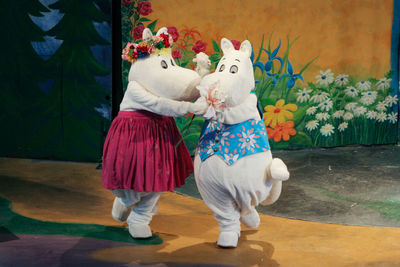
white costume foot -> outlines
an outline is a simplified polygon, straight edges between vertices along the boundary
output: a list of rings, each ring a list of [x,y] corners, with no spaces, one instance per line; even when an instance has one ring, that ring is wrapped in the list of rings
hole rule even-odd
[[[239,235],[237,233],[233,232],[221,232],[218,238],[217,245],[224,248],[233,248],[237,247],[238,239]]]
[[[143,224],[131,224],[133,225],[129,225],[129,231],[130,235],[134,238],[148,238],[152,237],[152,233],[150,228],[149,225]]]
[[[242,224],[249,228],[256,228],[258,227],[260,222],[260,218],[258,212],[254,209],[251,213],[244,216],[241,216],[240,220]]]
[[[122,204],[120,200],[116,197],[114,200],[112,211],[112,217],[117,221],[122,222],[126,221],[128,216],[130,212],[130,207],[127,207],[123,204]]]
[[[271,177],[276,180],[285,181],[289,179],[289,173],[287,167],[284,162],[280,159],[278,158],[274,158],[271,163],[270,168]]]

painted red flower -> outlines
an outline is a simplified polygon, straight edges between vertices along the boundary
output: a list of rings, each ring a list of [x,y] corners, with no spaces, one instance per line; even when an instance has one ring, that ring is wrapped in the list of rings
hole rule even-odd
[[[179,33],[176,27],[172,26],[168,27],[167,27],[169,35],[172,36],[173,40],[173,42],[176,42],[177,41],[179,37]]]
[[[236,40],[231,40],[231,41],[233,45],[236,50],[239,50],[241,45],[241,42]]]
[[[137,10],[140,15],[145,16],[149,15],[153,10],[151,8],[151,2],[149,1],[141,1],[143,2],[139,2]]]
[[[132,31],[132,36],[136,39],[142,39],[142,34],[144,30],[144,25],[139,25],[135,27],[134,27]]]
[[[180,49],[176,49],[172,51],[172,57],[175,59],[180,59],[182,56],[181,51]]]
[[[196,42],[192,49],[196,54],[201,53],[199,52],[204,52],[206,50],[207,44],[208,43],[203,42],[200,40]]]
[[[296,136],[296,130],[292,127],[294,127],[294,122],[292,121],[288,121],[276,125],[274,128],[267,128],[267,131],[268,139],[272,139],[273,138],[275,142],[279,142],[282,138],[284,141],[288,141],[290,139],[290,135],[294,136],[295,134]]]
[[[122,5],[128,7],[132,4],[133,0],[123,0],[122,3]]]

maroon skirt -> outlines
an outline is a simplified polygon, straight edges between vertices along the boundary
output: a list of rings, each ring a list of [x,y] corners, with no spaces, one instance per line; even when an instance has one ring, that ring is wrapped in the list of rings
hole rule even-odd
[[[130,189],[141,192],[153,192],[172,191],[175,187],[179,187],[185,183],[185,179],[193,172],[193,163],[189,153],[184,143],[173,118],[159,115],[146,111],[141,110],[139,111],[120,111],[118,115],[113,121],[109,130],[104,146],[103,154],[102,177],[102,186],[108,189]]]

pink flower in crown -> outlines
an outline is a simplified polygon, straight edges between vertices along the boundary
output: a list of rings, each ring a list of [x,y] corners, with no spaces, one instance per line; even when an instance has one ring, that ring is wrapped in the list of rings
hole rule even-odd
[[[153,40],[156,42],[164,41],[162,40],[164,39],[160,36],[153,36]]]

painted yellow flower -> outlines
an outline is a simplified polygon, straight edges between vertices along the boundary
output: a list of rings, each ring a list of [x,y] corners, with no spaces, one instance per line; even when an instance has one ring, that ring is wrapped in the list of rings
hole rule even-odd
[[[293,113],[289,111],[296,111],[298,107],[294,104],[286,104],[285,106],[285,100],[281,99],[276,102],[275,106],[273,105],[268,105],[263,109],[266,111],[263,115],[265,123],[266,126],[271,125],[269,126],[274,127],[278,124],[282,123],[286,121],[286,119],[292,119],[293,117]]]

